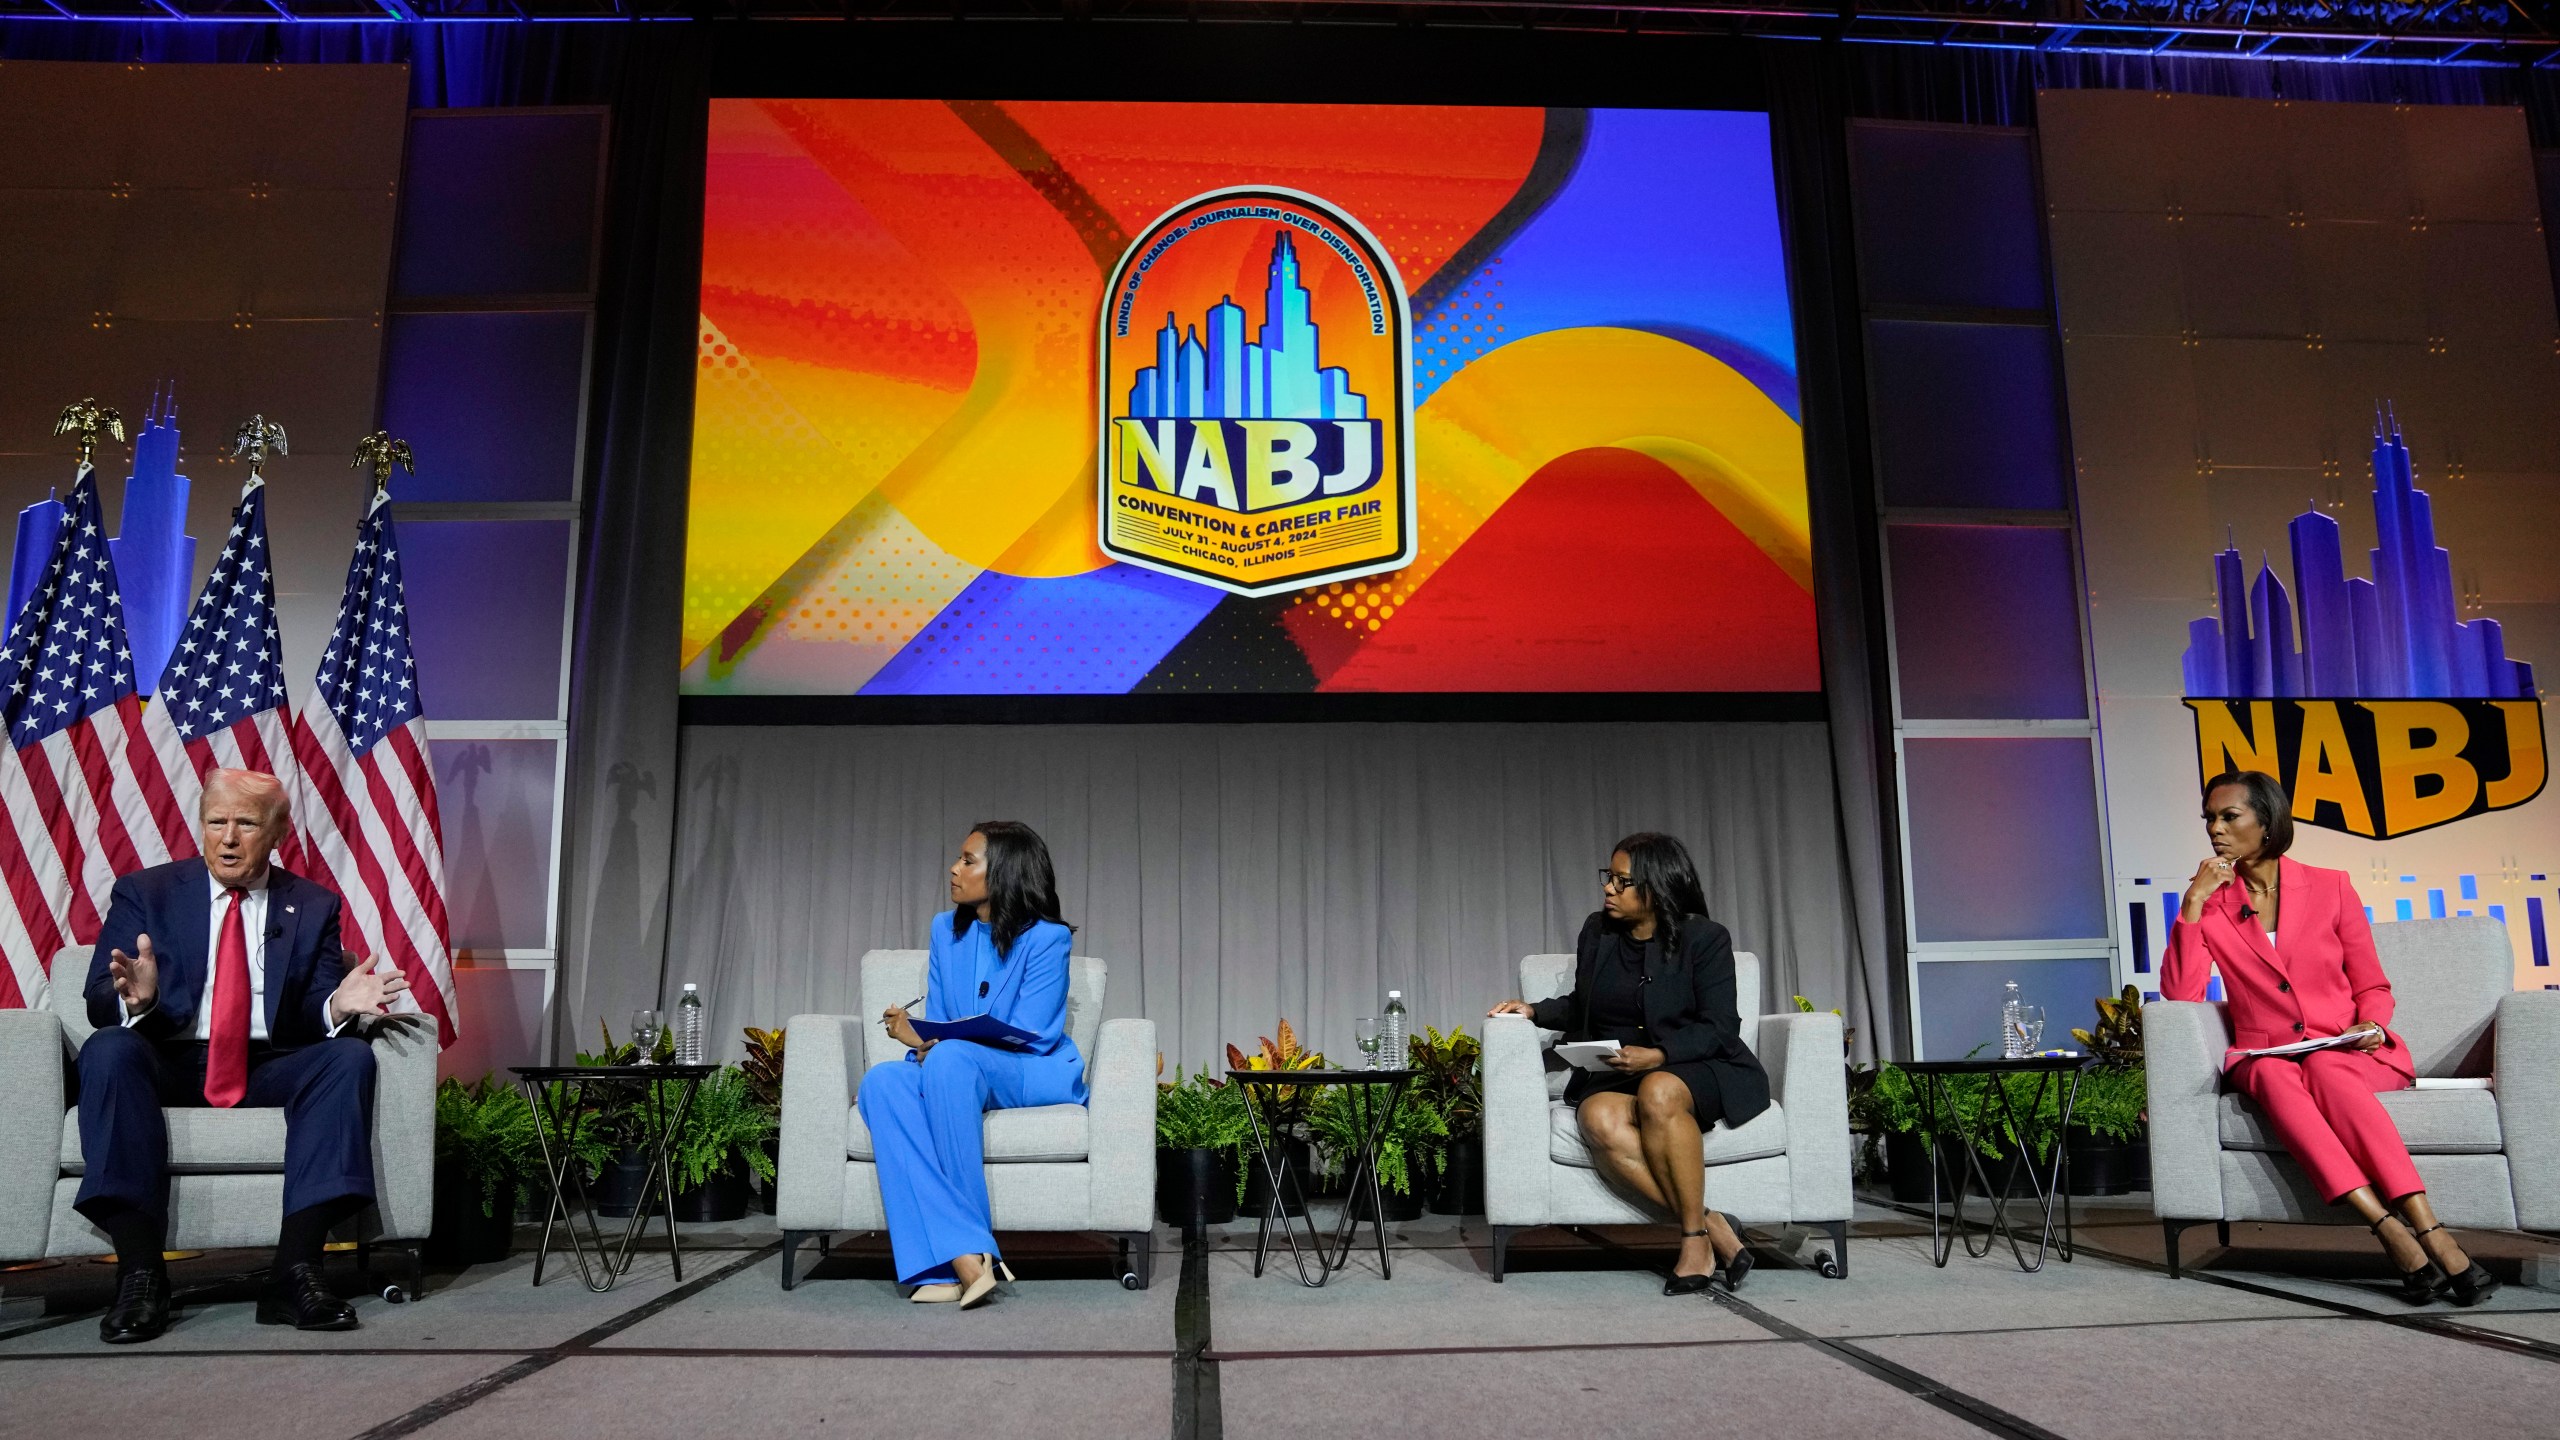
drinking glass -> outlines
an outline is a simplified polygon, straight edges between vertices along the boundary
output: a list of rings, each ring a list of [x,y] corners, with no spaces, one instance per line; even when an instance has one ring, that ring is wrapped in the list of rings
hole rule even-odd
[[[1357,1046],[1364,1056],[1363,1069],[1376,1069],[1381,1043],[1380,1023],[1377,1017],[1361,1017],[1355,1020],[1355,1036]]]
[[[2046,1011],[2042,1006],[2029,1005],[2021,1007],[2019,1027],[2023,1053],[2031,1057],[2040,1054],[2042,1050],[2042,1038],[2046,1022]]]
[[[654,1051],[663,1030],[661,1013],[654,1009],[637,1009],[632,1014],[630,1024],[631,1039],[637,1049],[636,1064],[654,1064]]]

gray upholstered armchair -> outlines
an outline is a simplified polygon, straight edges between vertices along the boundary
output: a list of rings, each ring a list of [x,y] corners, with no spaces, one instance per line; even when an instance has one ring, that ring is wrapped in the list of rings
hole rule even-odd
[[[84,1170],[75,1108],[65,1086],[67,1065],[92,1032],[79,982],[88,972],[92,952],[81,947],[58,952],[52,969],[59,982],[43,987],[30,1009],[0,1011],[0,1120],[0,1261],[101,1254],[114,1248],[106,1236],[71,1208]],[[281,1223],[285,1133],[281,1109],[165,1109],[171,1144],[169,1242],[173,1247],[209,1249],[273,1245]],[[418,1247],[432,1227],[435,1099],[438,1045],[432,1029],[405,1018],[372,1026],[376,1081],[373,1135],[376,1205],[357,1222],[359,1243],[408,1249],[414,1294]]]
[[[1815,1226],[1828,1231],[1834,1244],[1823,1273],[1845,1276],[1847,1223],[1853,1212],[1843,1028],[1840,1017],[1829,1013],[1761,1015],[1761,965],[1754,954],[1735,952],[1737,1000],[1746,1042],[1767,1069],[1772,1099],[1769,1109],[1737,1129],[1719,1121],[1705,1134],[1706,1204],[1744,1224]],[[1523,1017],[1505,1016],[1487,1022],[1483,1056],[1486,1205],[1492,1236],[1492,1279],[1502,1281],[1511,1236],[1520,1229],[1542,1225],[1641,1224],[1660,1220],[1609,1188],[1594,1169],[1572,1110],[1560,1100],[1567,1071],[1548,1072],[1543,1052],[1555,1039]],[[1531,955],[1520,962],[1521,997],[1536,1002],[1570,988],[1575,956]]]
[[[1068,1032],[1086,1061],[1089,1103],[995,1110],[985,1116],[987,1182],[994,1229],[1106,1232],[1121,1240],[1122,1285],[1143,1290],[1150,1279],[1154,1212],[1156,1027],[1150,1019],[1101,1020],[1107,965],[1098,959],[1074,957],[1069,977]],[[840,1232],[882,1230],[885,1222],[870,1134],[852,1100],[869,1066],[899,1059],[906,1049],[890,1038],[877,1016],[926,988],[926,950],[874,950],[860,960],[861,1016],[800,1015],[789,1021],[778,1168],[777,1218],[785,1233],[780,1281],[786,1290],[795,1286],[794,1257],[799,1244]]]
[[[2446,1224],[2469,1228],[2560,1230],[2560,992],[2512,990],[2512,954],[2503,922],[2478,916],[2374,925],[2375,946],[2396,998],[2392,1028],[2408,1042],[2419,1078],[2417,1087],[2382,1094],[2382,1103],[2407,1143],[2436,1212]],[[2252,1101],[2224,1086],[2219,1066],[2231,1036],[2220,1003],[2161,1001],[2143,1007],[2154,1209],[2164,1226],[2170,1274],[2178,1274],[2181,1231],[2197,1222],[2217,1221],[2226,1244],[2232,1220],[2347,1223],[2352,1215],[2322,1202]]]

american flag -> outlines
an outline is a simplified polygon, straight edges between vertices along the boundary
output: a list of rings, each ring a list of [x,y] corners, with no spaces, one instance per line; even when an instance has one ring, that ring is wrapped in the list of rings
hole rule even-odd
[[[94,943],[115,877],[197,853],[192,826],[167,766],[146,732],[92,468],[80,468],[41,583],[0,646],[0,721],[7,727],[8,753],[0,761],[0,864],[9,902],[0,908],[0,1008],[25,1006],[59,949]]]
[[[338,616],[311,695],[295,716],[291,737],[302,786],[294,814],[309,873],[341,895],[345,948],[355,956],[388,956],[407,978],[419,1008],[436,1017],[443,1044],[457,1038],[448,924],[442,889],[441,828],[403,596],[401,568],[387,491],[378,490],[360,526]]]
[[[277,776],[291,793],[295,785],[289,714],[271,571],[263,478],[253,472],[245,485],[224,546],[194,605],[144,720],[165,766],[174,756],[180,797],[187,814],[196,808],[202,775],[217,767],[260,771]],[[277,858],[287,871],[303,872],[297,837],[289,837]]]

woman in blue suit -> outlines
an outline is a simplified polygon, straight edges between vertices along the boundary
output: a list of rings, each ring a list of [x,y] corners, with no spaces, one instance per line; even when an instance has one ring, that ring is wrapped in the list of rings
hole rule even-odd
[[[882,1014],[888,1034],[911,1047],[906,1058],[871,1067],[858,1090],[857,1105],[871,1134],[897,1274],[917,1302],[955,1301],[970,1309],[993,1295],[999,1273],[1012,1278],[995,1252],[983,1165],[983,1113],[996,1108],[1086,1103],[1085,1062],[1066,1030],[1071,930],[1061,919],[1050,854],[1037,833],[1015,821],[990,821],[972,828],[949,872],[950,916],[931,925],[925,1019],[945,1021],[986,1014],[1036,1037],[1017,1045],[921,1040],[905,1008],[892,1006]]]

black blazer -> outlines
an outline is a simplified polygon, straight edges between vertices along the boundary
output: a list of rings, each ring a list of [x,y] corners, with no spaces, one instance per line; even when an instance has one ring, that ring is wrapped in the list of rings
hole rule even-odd
[[[1727,1124],[1737,1127],[1757,1116],[1770,1103],[1766,1072],[1742,1039],[1730,932],[1708,917],[1691,915],[1679,923],[1676,949],[1652,961],[1649,983],[1642,986],[1646,1024],[1666,1056],[1666,1066],[1704,1065],[1714,1078],[1723,1102]],[[1604,911],[1591,914],[1577,939],[1575,983],[1571,992],[1532,1004],[1533,1022],[1543,1028],[1563,1031],[1568,1041],[1592,1039],[1587,999],[1609,927]]]
[[[91,1024],[101,1029],[120,1025],[121,1013],[109,966],[113,950],[135,953],[137,934],[151,934],[159,968],[156,1007],[133,1028],[151,1040],[191,1038],[213,957],[210,929],[211,904],[207,865],[193,857],[121,876],[113,886],[108,914],[95,947],[83,994]],[[343,975],[340,940],[340,901],[331,890],[272,866],[269,870],[263,994],[268,1043],[284,1051],[327,1039],[326,1005]]]

